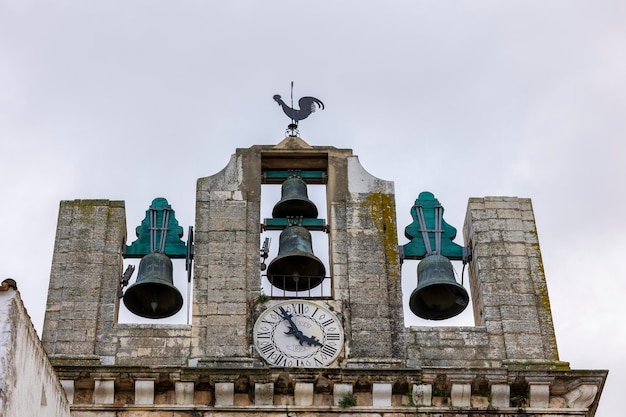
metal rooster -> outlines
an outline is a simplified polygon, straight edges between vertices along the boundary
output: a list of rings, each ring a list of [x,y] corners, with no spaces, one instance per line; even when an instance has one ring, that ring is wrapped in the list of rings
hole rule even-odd
[[[274,95],[273,98],[282,108],[284,112],[288,117],[294,121],[298,121],[307,118],[310,114],[316,110],[316,106],[319,106],[320,109],[324,109],[324,105],[322,101],[316,98],[307,96],[300,98],[298,102],[300,109],[298,110],[294,109],[290,107],[282,100],[280,95]]]

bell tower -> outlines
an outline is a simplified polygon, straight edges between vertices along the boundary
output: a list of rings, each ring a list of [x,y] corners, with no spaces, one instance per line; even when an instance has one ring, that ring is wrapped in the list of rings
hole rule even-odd
[[[256,146],[246,149],[238,149],[226,168],[217,174],[199,180],[195,245],[196,261],[195,285],[197,310],[194,314],[194,332],[206,339],[197,341],[206,350],[193,352],[199,361],[256,361],[249,353],[255,317],[250,315],[250,306],[254,307],[255,314],[261,314],[273,302],[263,301],[260,283],[259,251],[261,231],[265,228],[282,228],[278,260],[271,261],[267,269],[267,275],[279,299],[310,299],[325,303],[341,318],[346,336],[336,366],[358,366],[371,360],[395,363],[401,351],[403,324],[392,183],[372,177],[365,171],[350,150],[311,146],[298,137],[289,137],[275,146]],[[263,183],[279,183],[284,177],[282,198],[273,209],[273,219],[260,219],[261,187]],[[313,253],[305,256],[299,247],[310,245],[311,234],[318,232],[313,238],[329,240],[329,277],[319,275],[320,266]],[[302,190],[307,181],[326,184],[327,207],[316,208],[329,222],[312,214],[311,204]],[[330,293],[316,297],[313,292],[323,277],[330,282]],[[292,268],[312,264],[299,280],[301,288],[296,288]],[[211,340],[225,340],[224,346],[216,346]],[[372,227],[377,231],[375,240],[370,238]],[[299,173],[295,178],[288,173],[295,171]]]
[[[72,415],[87,417],[121,415],[218,415],[226,417],[278,415],[439,416],[465,415],[594,416],[607,373],[601,370],[574,370],[559,358],[531,200],[513,197],[469,198],[461,245],[453,242],[457,230],[443,221],[443,209],[432,193],[422,192],[410,210],[415,221],[404,229],[408,242],[399,243],[393,183],[370,175],[350,149],[310,145],[295,134],[296,122],[310,113],[291,110],[277,95],[275,99],[292,120],[291,133],[277,145],[258,145],[236,150],[223,170],[197,180],[195,225],[188,230],[186,243],[171,206],[163,197],[154,200],[137,232],[138,239],[128,246],[125,202],[105,200],[61,201],[42,342],[71,403]],[[135,315],[152,320],[178,312],[184,292],[171,283],[171,259],[185,258],[192,290],[190,317],[187,324],[121,323],[117,320],[121,299]],[[400,263],[416,261],[417,281],[409,306],[412,313],[435,321],[433,326],[404,327],[401,279],[415,282],[415,276],[401,277]],[[467,307],[471,298],[475,322],[474,326],[447,326],[439,324]],[[280,190],[269,219],[261,211],[262,193],[269,185]],[[470,289],[455,280],[450,260],[465,261]],[[308,190],[312,185],[325,187],[325,205],[309,200]],[[266,231],[280,232],[277,255],[269,255]],[[136,275],[124,266],[125,257],[142,258]],[[312,249],[320,239],[328,242],[327,252]],[[302,103],[323,108],[321,101],[308,97]]]

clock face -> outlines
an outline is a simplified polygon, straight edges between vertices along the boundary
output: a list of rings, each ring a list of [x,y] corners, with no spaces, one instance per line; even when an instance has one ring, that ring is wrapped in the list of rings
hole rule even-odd
[[[321,367],[329,365],[338,357],[342,349],[344,340],[343,328],[337,316],[322,304],[306,300],[290,300],[275,305],[263,312],[257,320],[254,327],[254,345],[257,351],[270,365],[286,367]]]

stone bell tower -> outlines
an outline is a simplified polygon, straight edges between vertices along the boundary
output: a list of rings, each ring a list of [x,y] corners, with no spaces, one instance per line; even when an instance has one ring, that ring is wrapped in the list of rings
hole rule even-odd
[[[311,145],[293,135],[275,145],[258,145],[235,151],[225,169],[197,181],[196,216],[193,237],[177,254],[193,261],[191,313],[190,325],[119,323],[117,319],[124,273],[123,260],[129,255],[124,202],[104,200],[78,200],[61,202],[42,342],[71,402],[71,412],[77,416],[212,416],[319,415],[470,416],[493,415],[594,416],[607,371],[573,370],[558,357],[548,295],[531,204],[527,199],[503,197],[470,198],[464,233],[475,325],[468,327],[404,327],[400,263],[411,247],[399,246],[393,183],[370,176],[350,149]],[[261,198],[263,185],[280,185],[294,176],[304,183],[325,186],[326,205],[315,212],[301,211],[261,218]],[[268,230],[281,231],[279,255],[287,258],[288,268],[264,268],[262,233]],[[328,253],[311,253],[309,240],[328,239]],[[300,269],[311,260],[324,263],[328,268]],[[284,237],[285,231],[299,231],[291,241]],[[150,287],[149,297],[158,298],[156,287]],[[143,276],[139,276],[125,291],[126,295]],[[172,258],[165,244],[161,252]]]
[[[330,272],[332,286],[326,298],[342,318],[346,334],[346,349],[339,362],[346,364],[363,360],[394,361],[401,355],[403,326],[392,184],[375,178],[365,172],[350,150],[327,147],[311,147],[299,138],[289,137],[276,146],[255,146],[237,151],[226,168],[218,174],[198,180],[195,274],[197,296],[193,332],[198,342],[191,354],[194,359],[215,363],[234,361],[247,362],[253,367],[256,359],[250,352],[253,317],[251,308],[262,309],[256,302],[261,294],[259,275],[259,251],[261,230],[267,222],[260,218],[261,184],[270,182],[272,174],[294,170],[319,174],[320,182],[326,183],[327,207],[319,209],[328,220]],[[376,230],[376,239],[367,236]],[[294,294],[294,299],[302,298],[303,294]],[[223,344],[215,344],[214,340],[223,340]],[[316,238],[328,239],[326,234]]]

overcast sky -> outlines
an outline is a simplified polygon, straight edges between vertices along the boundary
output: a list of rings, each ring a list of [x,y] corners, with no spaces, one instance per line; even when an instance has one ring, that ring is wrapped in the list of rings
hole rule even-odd
[[[277,93],[288,99],[290,82],[295,81],[295,99],[309,94],[322,100],[327,107],[300,123],[300,136],[310,144],[352,148],[370,174],[395,182],[400,245],[407,242],[401,233],[411,220],[408,209],[421,191],[432,191],[445,207],[445,220],[461,232],[468,197],[501,196],[532,197],[550,294],[561,360],[569,361],[573,369],[611,369],[597,416],[610,417],[622,410],[621,388],[626,384],[625,286],[623,268],[624,240],[626,97],[626,3],[621,0],[565,1],[259,1],[104,2],[0,0],[0,165],[1,191],[0,278],[16,278],[23,299],[39,333],[42,327],[59,201],[98,198],[126,201],[128,228],[132,233],[154,197],[167,197],[185,231],[194,221],[196,179],[221,171],[236,148],[282,141],[288,120],[271,97]],[[415,263],[406,263],[402,273],[406,292],[415,288]],[[416,323],[407,313],[407,324]]]

